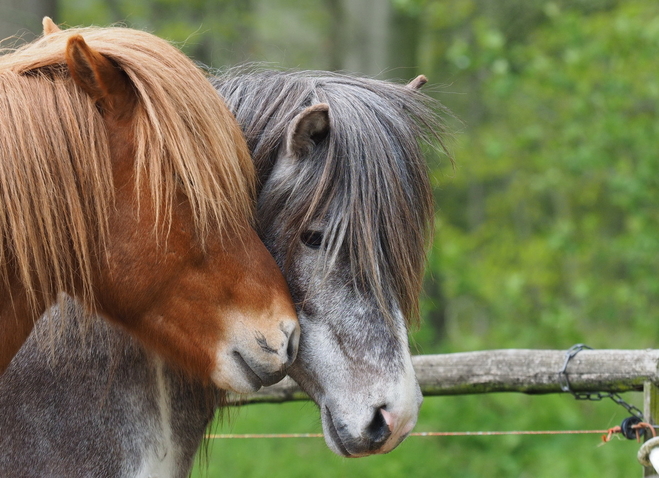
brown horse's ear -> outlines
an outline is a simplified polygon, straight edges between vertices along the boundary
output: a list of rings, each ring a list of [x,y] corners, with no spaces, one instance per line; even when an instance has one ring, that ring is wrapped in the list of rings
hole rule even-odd
[[[46,16],[42,19],[43,31],[44,37],[53,33],[60,32],[61,30],[53,21],[50,17]]]
[[[414,79],[407,84],[406,87],[410,89],[418,91],[421,87],[427,83],[427,77],[424,76],[426,75],[419,75]]]
[[[324,103],[320,103],[311,106],[299,113],[293,120],[290,126],[287,136],[287,152],[290,157],[301,158],[310,152],[313,147],[326,137],[329,132],[330,127],[329,118],[329,105]]]
[[[74,35],[68,39],[66,51],[66,60],[70,74],[76,84],[92,98],[101,109],[102,113],[111,115],[117,118],[121,118],[132,113],[136,98],[131,84],[126,74],[109,59],[87,45],[82,36]]]

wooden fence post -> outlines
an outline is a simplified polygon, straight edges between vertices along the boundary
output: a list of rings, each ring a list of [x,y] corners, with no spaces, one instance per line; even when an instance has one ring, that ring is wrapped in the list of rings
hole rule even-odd
[[[650,381],[646,381],[643,388],[644,394],[644,409],[643,413],[644,421],[652,425],[656,425],[659,418],[659,387]],[[643,478],[659,478],[659,476],[653,467],[643,467]],[[646,440],[652,437],[650,434],[646,432]]]

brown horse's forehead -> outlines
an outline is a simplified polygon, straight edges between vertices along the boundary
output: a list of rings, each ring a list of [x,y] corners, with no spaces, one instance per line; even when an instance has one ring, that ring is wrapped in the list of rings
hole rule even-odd
[[[275,315],[292,324],[296,321],[290,297],[273,259],[254,261],[250,256],[269,257],[260,241],[247,244],[241,238],[253,216],[254,169],[236,121],[203,75],[187,57],[166,42],[144,32],[118,28],[71,29],[63,32],[46,25],[48,36],[0,58],[4,93],[0,114],[0,142],[3,154],[0,190],[16,191],[10,201],[0,196],[0,205],[6,220],[0,222],[0,236],[13,256],[0,265],[15,264],[22,288],[11,297],[23,300],[36,315],[63,290],[83,300],[87,306],[123,324],[146,344],[206,378],[219,346],[232,347],[217,341],[226,332],[220,306],[241,311],[243,325],[255,323],[264,335],[279,329]],[[226,247],[232,240],[242,244],[241,248]],[[218,246],[218,230],[227,234]],[[241,282],[230,275],[240,270]],[[0,289],[0,299],[9,291]],[[27,315],[30,325],[35,317]]]

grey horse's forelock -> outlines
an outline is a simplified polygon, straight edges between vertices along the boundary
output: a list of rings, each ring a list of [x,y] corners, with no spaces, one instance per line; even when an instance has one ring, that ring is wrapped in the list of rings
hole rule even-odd
[[[419,144],[425,141],[446,151],[443,138],[447,132],[438,113],[447,111],[429,96],[400,84],[333,73],[306,71],[259,71],[237,68],[220,75],[212,81],[240,123],[252,153],[261,185],[269,177],[291,121],[304,108],[317,103],[329,103],[330,132],[296,171],[296,179],[289,178],[274,187],[259,207],[259,223],[270,224],[276,215],[287,219],[284,230],[302,232],[315,220],[328,220],[324,238],[330,260],[343,253],[348,255],[355,285],[361,293],[372,294],[385,317],[392,319],[392,309],[398,304],[407,320],[415,320],[419,315],[418,303],[426,257],[433,224],[433,201],[427,166]],[[292,246],[296,237],[277,238]]]

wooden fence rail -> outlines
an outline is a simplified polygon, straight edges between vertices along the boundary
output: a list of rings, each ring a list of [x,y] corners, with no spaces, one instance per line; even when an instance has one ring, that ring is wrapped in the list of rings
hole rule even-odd
[[[560,393],[563,382],[559,373],[565,362],[566,350],[543,350],[507,349],[498,350],[436,355],[421,355],[413,357],[413,364],[424,396],[457,395],[499,392],[519,392],[533,394]],[[646,350],[583,350],[570,360],[566,371],[571,389],[576,392],[596,391],[611,392],[642,391],[646,383],[659,384],[659,350],[650,349]],[[288,377],[280,383],[263,389],[255,394],[229,397],[231,402],[237,404],[260,403],[275,403],[296,400],[308,400],[307,395],[299,389],[293,380]]]

